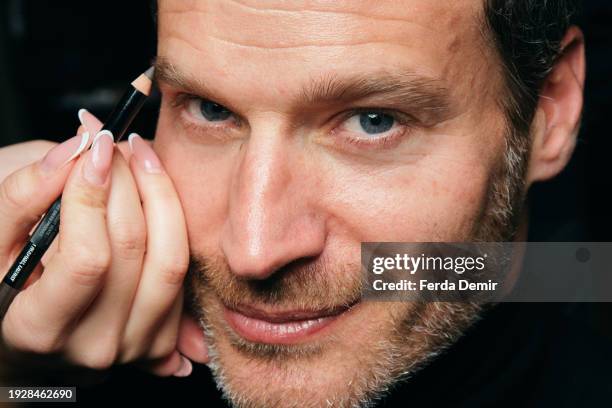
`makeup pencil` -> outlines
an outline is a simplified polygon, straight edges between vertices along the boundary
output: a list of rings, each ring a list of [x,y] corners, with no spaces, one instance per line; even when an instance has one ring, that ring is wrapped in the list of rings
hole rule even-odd
[[[19,292],[49,247],[59,231],[61,200],[61,195],[49,208],[15,261],[6,274],[0,285],[0,321],[4,316],[14,298]],[[119,142],[122,137],[151,92],[153,81],[154,67],[151,67],[135,79],[120,100],[104,124],[102,130],[110,131],[113,136],[115,142]]]

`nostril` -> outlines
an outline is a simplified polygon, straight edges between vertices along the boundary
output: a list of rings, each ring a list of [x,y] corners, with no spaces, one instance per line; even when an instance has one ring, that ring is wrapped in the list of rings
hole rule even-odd
[[[284,240],[269,240],[264,246],[259,246],[257,251],[253,251],[248,242],[235,240],[226,239],[222,249],[232,273],[236,276],[244,279],[261,280],[269,279],[271,275],[294,269],[302,265],[307,265],[321,253],[323,247],[310,245],[306,239]]]
[[[235,276],[246,279],[254,279],[259,280],[268,278],[278,266],[278,255],[264,251],[261,245],[254,250],[254,246],[244,237],[234,236],[230,234],[226,234],[222,239],[221,249],[226,259],[231,271]],[[283,253],[280,250],[278,254]]]

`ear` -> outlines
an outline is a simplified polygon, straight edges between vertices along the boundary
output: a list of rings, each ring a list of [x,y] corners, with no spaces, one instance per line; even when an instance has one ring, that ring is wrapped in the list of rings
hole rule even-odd
[[[584,39],[581,30],[573,25],[567,32],[561,43],[561,54],[545,81],[540,95],[537,109],[532,126],[532,145],[529,165],[527,175],[527,182],[529,186],[534,182],[550,179],[560,173],[569,161],[575,147],[583,104],[583,92],[585,73]]]

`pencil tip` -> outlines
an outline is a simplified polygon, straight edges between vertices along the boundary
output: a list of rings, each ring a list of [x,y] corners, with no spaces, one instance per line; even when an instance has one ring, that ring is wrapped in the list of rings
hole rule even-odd
[[[150,80],[154,80],[153,79],[155,68],[156,67],[152,66],[144,72],[144,75],[148,77]]]
[[[150,93],[153,82],[153,78],[155,69],[153,65],[151,67],[137,77],[131,84],[142,93],[148,96]]]

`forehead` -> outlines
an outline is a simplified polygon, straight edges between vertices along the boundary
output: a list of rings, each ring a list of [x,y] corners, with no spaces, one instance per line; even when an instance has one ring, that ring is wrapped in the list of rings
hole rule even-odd
[[[364,74],[377,71],[408,71],[424,76],[473,87],[478,72],[482,73],[489,59],[481,32],[481,0],[432,1],[428,0],[327,1],[223,0],[198,1],[194,0],[159,0],[159,42],[158,53],[182,71],[194,74],[208,82],[222,84],[226,92],[243,92],[243,97],[248,98],[244,85],[259,89],[259,102],[267,97],[274,98],[291,92],[297,83],[311,80],[314,75],[335,75],[345,72]]]

